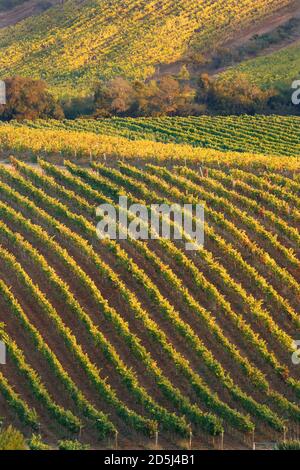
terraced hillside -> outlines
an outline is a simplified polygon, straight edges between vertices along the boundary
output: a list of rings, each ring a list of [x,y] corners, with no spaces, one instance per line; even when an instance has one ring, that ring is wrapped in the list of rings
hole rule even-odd
[[[67,0],[37,17],[30,18],[12,27],[5,28],[0,31],[0,76],[20,75],[46,79],[52,86],[54,92],[58,95],[75,95],[88,93],[99,78],[108,78],[119,75],[131,78],[146,78],[152,75],[159,64],[177,62],[191,50],[202,53],[213,48],[257,23],[261,23],[269,15],[295,2],[291,0],[261,0],[254,2],[250,0],[200,0],[179,0],[175,2],[168,0],[126,0],[122,2],[113,2],[109,0]]]
[[[268,55],[243,62],[240,65],[230,68],[220,75],[223,80],[234,80],[235,75],[242,73],[246,75],[250,82],[265,87],[275,87],[281,89],[290,88],[294,80],[299,80],[300,64],[300,43],[299,41],[294,44]]]
[[[92,132],[92,128],[103,122],[89,121],[73,121],[71,125],[76,127],[71,131],[68,124],[54,121],[20,124],[16,123],[4,124],[0,125],[0,156],[3,161],[12,154],[35,163],[39,155],[62,165],[64,158],[73,159],[82,164],[87,164],[90,160],[115,162],[119,160],[135,161],[140,163],[149,161],[165,163],[172,162],[180,164],[189,162],[193,163],[210,162],[222,164],[225,160],[228,164],[246,168],[250,165],[259,168],[263,167],[272,170],[280,170],[284,168],[297,172],[299,167],[299,143],[297,138],[297,118],[293,127],[292,120],[287,120],[290,124],[286,130],[279,125],[273,132],[274,137],[271,141],[256,128],[257,137],[250,133],[241,138],[240,150],[245,152],[223,151],[206,148],[196,147],[186,144],[156,142],[155,140],[132,140],[122,136],[106,134],[97,135],[97,129]],[[89,132],[79,129],[75,126],[83,123],[91,127]],[[264,153],[251,153],[244,151],[250,147],[257,151],[260,150]],[[218,141],[211,137],[211,144],[217,146]],[[284,155],[288,149],[293,158]],[[108,126],[116,121],[104,121]],[[279,143],[275,132],[282,137]],[[229,146],[236,148],[233,139]],[[277,156],[268,154],[268,151],[277,153]],[[153,139],[153,135],[148,137]],[[294,132],[296,136],[294,141]],[[131,137],[135,136],[134,132]]]
[[[192,448],[248,448],[256,441],[277,440],[296,435],[300,419],[300,368],[291,363],[292,340],[299,337],[300,264],[299,257],[300,183],[296,176],[299,171],[299,159],[277,159],[277,169],[268,170],[265,163],[240,159],[241,167],[223,154],[223,160],[206,159],[201,165],[179,166],[170,160],[165,166],[121,163],[113,165],[94,163],[89,169],[67,161],[62,168],[42,160],[33,167],[12,158],[10,166],[0,165],[0,304],[0,339],[7,344],[8,363],[0,367],[0,415],[28,435],[39,431],[44,439],[54,445],[60,437],[79,438],[95,447],[153,448],[156,438],[161,448],[187,447],[192,436]],[[97,239],[95,208],[104,202],[116,205],[120,194],[128,196],[129,202],[152,202],[204,203],[206,212],[205,245],[199,252],[187,252],[181,241],[153,240],[146,242],[130,240],[101,242]]]
[[[132,119],[128,118],[119,118],[96,120],[88,120],[78,119],[74,121],[66,120],[62,122],[53,120],[45,121],[26,122],[22,124],[14,123],[13,126],[27,127],[39,130],[55,130],[77,132],[91,132],[99,135],[121,137],[131,140],[143,140],[167,143],[185,144],[195,147],[201,147],[219,150],[292,156],[300,156],[300,117],[266,116],[244,116],[216,116],[212,117],[208,116],[183,118],[173,117]]]

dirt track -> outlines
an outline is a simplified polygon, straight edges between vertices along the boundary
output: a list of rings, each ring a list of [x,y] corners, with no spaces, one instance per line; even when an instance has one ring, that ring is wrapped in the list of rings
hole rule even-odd
[[[299,0],[296,0],[287,7],[284,7],[268,17],[264,19],[262,23],[257,23],[253,25],[246,30],[242,30],[239,34],[235,34],[235,36],[232,40],[227,43],[228,47],[236,47],[242,45],[252,37],[255,35],[262,35],[267,33],[284,24],[293,18],[300,18],[300,4]]]
[[[42,3],[44,3],[40,0],[29,0],[21,5],[20,5],[9,11],[3,12],[0,13],[0,28],[2,28],[13,25],[31,16],[34,16],[46,10],[45,4],[50,6],[60,3],[60,0],[48,0],[45,2],[43,7]]]
[[[293,18],[300,18],[300,1],[296,0],[287,7],[285,7],[277,11],[268,17],[264,18],[262,22],[258,22],[252,25],[248,29],[244,29],[239,32],[235,32],[234,37],[222,45],[229,49],[235,49],[246,43],[255,35],[262,35],[270,32],[282,25],[283,25]],[[179,73],[185,62],[181,60],[176,62],[168,64],[161,64],[157,69],[155,73],[151,78],[156,79],[163,75],[169,75],[167,74],[175,75]],[[280,44],[263,51],[263,54],[270,53],[285,47],[300,40],[300,30],[298,35],[298,33],[289,39],[283,40]],[[198,76],[199,74],[207,71],[207,66],[201,66],[194,74]],[[221,68],[210,70],[210,73],[217,74],[225,70],[222,66]]]

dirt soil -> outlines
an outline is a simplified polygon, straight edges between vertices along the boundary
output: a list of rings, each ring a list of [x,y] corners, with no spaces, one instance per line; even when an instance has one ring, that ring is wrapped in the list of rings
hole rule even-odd
[[[59,4],[62,0],[48,0],[44,2],[40,0],[28,0],[28,1],[8,11],[0,12],[0,29],[5,27],[14,25],[19,22],[29,17],[37,15],[41,13],[52,6]]]

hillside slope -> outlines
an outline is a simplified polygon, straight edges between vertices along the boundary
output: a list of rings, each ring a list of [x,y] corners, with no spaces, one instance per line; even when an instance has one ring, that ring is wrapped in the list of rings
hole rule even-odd
[[[145,78],[154,73],[156,64],[175,62],[185,55],[191,47],[203,52],[214,47],[255,22],[261,22],[263,18],[275,11],[292,3],[288,0],[242,0],[237,3],[233,0],[216,1],[206,0],[180,0],[175,3],[169,0],[126,0],[116,5],[109,0],[91,0],[87,1],[69,0],[34,18],[29,18],[17,25],[0,31],[0,76],[17,74],[45,78],[52,86],[57,95],[71,95],[88,92],[93,86],[96,79],[122,75],[131,78]]]
[[[13,126],[21,126],[25,133],[27,127],[48,131],[55,130],[86,133],[93,133],[106,136],[118,136],[135,141],[143,140],[167,143],[186,144],[190,146],[214,149],[227,152],[231,151],[257,153],[275,155],[300,156],[300,117],[268,116],[246,116],[210,117],[211,116],[192,117],[130,118],[122,118],[91,120],[78,119],[74,121],[56,121],[52,120],[48,121],[39,120],[34,122],[28,121],[22,124],[14,122]],[[1,142],[1,126],[0,128],[0,144]],[[7,126],[3,126],[4,133]]]
[[[291,87],[293,81],[300,78],[300,41],[297,41],[296,43],[267,55],[243,62],[237,66],[230,68],[220,75],[221,78],[227,80],[233,80],[236,75],[240,73],[245,74],[252,83],[265,87],[271,87],[287,89]]]
[[[299,329],[299,235],[300,187],[282,156],[282,167],[273,172],[257,167],[249,158],[247,169],[230,168],[230,160],[224,157],[218,161],[208,162],[206,176],[202,177],[198,167],[175,167],[170,171],[157,166],[133,166],[123,163],[115,169],[107,165],[93,165],[93,169],[84,169],[69,162],[62,169],[42,161],[37,169],[12,159],[13,169],[0,164],[0,323],[0,338],[7,344],[8,362],[0,367],[0,412],[6,424],[13,423],[28,436],[39,428],[43,438],[53,445],[62,437],[77,437],[95,447],[113,448],[117,435],[119,448],[154,448],[155,430],[159,429],[159,447],[166,449],[187,447],[191,429],[193,449],[220,447],[224,430],[224,448],[252,448],[253,442],[282,440],[287,425],[286,437],[296,436],[300,417],[300,384],[298,367],[291,363],[292,340]],[[95,207],[104,202],[116,205],[120,194],[128,196],[130,202],[203,202],[206,207],[205,248],[195,253],[187,252],[181,242],[158,240],[143,242],[131,240],[99,242],[95,232]]]
[[[25,3],[26,3],[27,0],[0,0],[0,11],[8,11]]]

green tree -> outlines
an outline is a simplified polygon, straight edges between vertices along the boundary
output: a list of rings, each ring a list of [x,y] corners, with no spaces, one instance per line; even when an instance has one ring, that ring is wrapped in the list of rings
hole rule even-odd
[[[235,77],[235,80],[227,81],[211,77],[204,73],[199,79],[196,96],[196,102],[200,104],[205,104],[208,110],[214,113],[229,114],[252,114],[264,112],[269,112],[272,100],[277,95],[276,91],[272,89],[264,90],[258,86],[250,83],[248,79],[244,74],[240,74]]]

